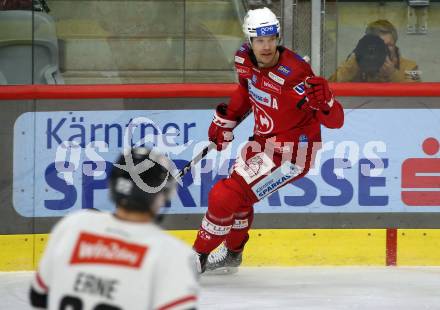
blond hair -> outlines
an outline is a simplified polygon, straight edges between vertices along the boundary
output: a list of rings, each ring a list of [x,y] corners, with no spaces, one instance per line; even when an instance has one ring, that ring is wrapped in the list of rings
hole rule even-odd
[[[396,42],[398,38],[397,31],[395,27],[392,23],[387,20],[381,19],[382,20],[377,20],[368,24],[365,33],[368,34],[372,34],[377,35],[390,33],[392,35],[394,42]]]

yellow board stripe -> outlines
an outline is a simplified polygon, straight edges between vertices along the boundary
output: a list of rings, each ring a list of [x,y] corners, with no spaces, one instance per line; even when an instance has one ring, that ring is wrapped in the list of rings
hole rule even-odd
[[[34,263],[34,235],[0,235],[0,271],[27,270],[33,269]]]
[[[250,239],[245,249],[243,266],[346,266],[350,265],[379,266],[385,266],[386,258],[386,229],[256,229],[250,231]],[[418,265],[440,265],[440,229],[399,229],[397,245],[397,265],[413,266]],[[35,270],[48,238],[48,234],[29,234],[27,235],[0,235],[0,271]],[[197,231],[193,230],[168,231],[172,235],[191,245],[196,237]]]
[[[398,234],[397,249],[397,265],[414,266],[440,266],[440,229],[399,229],[397,233]]]
[[[250,239],[246,246],[243,264],[247,266],[306,266],[329,265],[385,265],[385,253],[386,233],[385,229],[374,229],[368,230],[362,229],[262,229],[250,230]],[[196,231],[172,231],[171,234],[191,245],[194,240]]]

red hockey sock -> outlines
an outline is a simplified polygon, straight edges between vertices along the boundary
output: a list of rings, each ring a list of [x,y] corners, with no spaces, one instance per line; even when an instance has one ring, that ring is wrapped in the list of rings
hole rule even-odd
[[[252,224],[253,220],[253,206],[248,206],[244,207],[239,208],[246,211],[234,213],[234,222],[231,229],[230,233],[226,236],[226,247],[232,251],[239,252],[243,250],[245,245],[249,238],[248,232]]]

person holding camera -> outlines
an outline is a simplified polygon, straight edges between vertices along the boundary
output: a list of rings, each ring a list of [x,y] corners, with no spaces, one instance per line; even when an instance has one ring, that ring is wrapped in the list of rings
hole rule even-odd
[[[329,81],[336,82],[417,82],[421,81],[420,72],[415,61],[401,57],[399,49],[395,44],[398,38],[396,29],[393,24],[386,20],[378,20],[368,24],[365,34],[359,41],[356,47],[343,64],[339,66],[334,74],[329,79]]]

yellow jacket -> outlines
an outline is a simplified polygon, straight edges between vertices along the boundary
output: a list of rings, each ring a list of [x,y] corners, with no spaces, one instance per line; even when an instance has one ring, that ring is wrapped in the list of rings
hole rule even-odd
[[[337,68],[336,72],[332,74],[328,80],[332,82],[421,82],[420,75],[416,62],[402,57],[400,57],[400,68],[396,68],[396,71],[390,76],[384,76],[379,73],[375,76],[371,77],[368,77],[366,81],[362,80],[359,73],[359,68],[353,53],[346,61]]]

